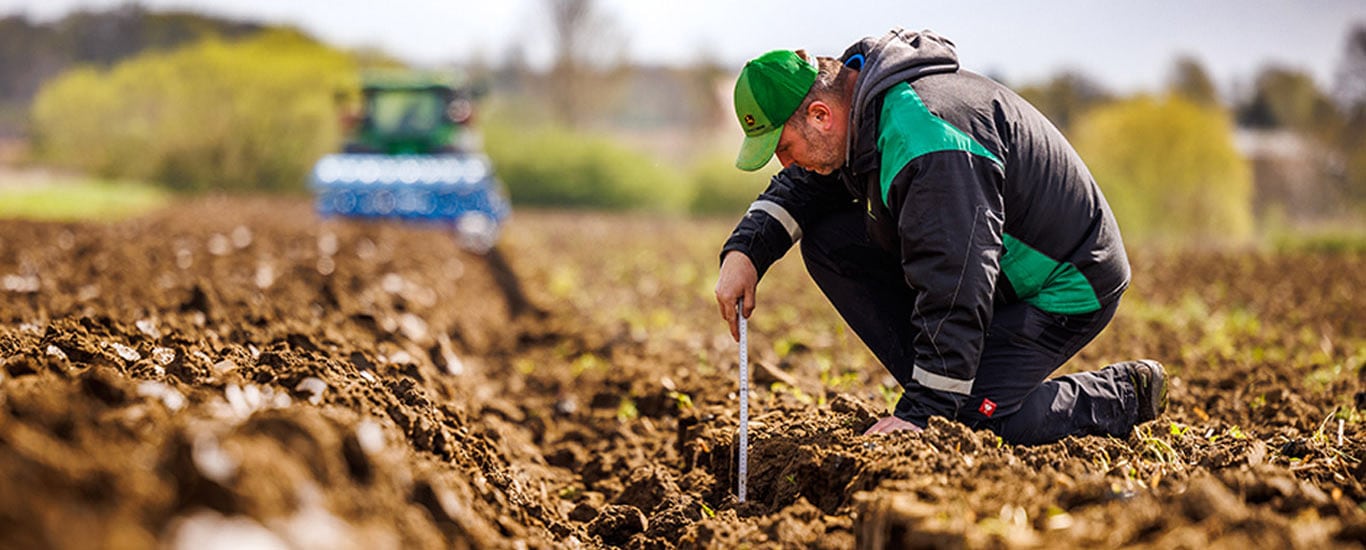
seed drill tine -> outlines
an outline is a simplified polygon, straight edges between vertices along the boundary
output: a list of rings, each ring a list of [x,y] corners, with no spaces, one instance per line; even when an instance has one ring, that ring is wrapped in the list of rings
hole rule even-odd
[[[742,503],[746,501],[747,478],[748,428],[748,420],[749,412],[748,408],[749,394],[748,390],[749,382],[747,346],[747,321],[743,315],[743,300],[739,300],[736,307],[739,326],[739,358],[740,410],[739,439],[738,474],[738,502]]]

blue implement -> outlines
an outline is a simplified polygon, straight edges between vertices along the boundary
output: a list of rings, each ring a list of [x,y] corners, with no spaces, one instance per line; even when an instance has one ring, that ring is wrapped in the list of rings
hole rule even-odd
[[[316,210],[324,217],[338,216],[356,218],[396,219],[447,224],[454,228],[465,245],[478,252],[484,252],[493,246],[501,225],[509,216],[510,207],[488,159],[483,154],[453,153],[424,155],[346,154],[328,154],[316,164],[310,176],[310,185],[316,197]]]

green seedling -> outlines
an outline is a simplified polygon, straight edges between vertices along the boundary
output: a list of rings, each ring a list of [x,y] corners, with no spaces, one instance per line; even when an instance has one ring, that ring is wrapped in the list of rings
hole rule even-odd
[[[798,340],[790,337],[786,337],[778,339],[774,344],[774,351],[779,358],[785,358],[792,353],[794,349],[798,349],[805,346],[805,344]]]
[[[1332,444],[1327,430],[1328,426],[1332,420],[1338,417],[1341,407],[1337,407],[1321,422],[1311,439],[1322,444],[1327,446]]]
[[[676,391],[669,391],[668,396],[672,399],[674,399],[679,410],[691,410],[694,406],[693,401],[689,395],[685,393]]]
[[[1138,469],[1132,466],[1124,466],[1124,473],[1127,480],[1132,484],[1142,485],[1142,480],[1140,479]]]
[[[1178,462],[1179,460],[1179,455],[1175,449],[1167,442],[1152,435],[1151,428],[1146,427],[1139,429],[1140,440],[1144,447],[1144,453],[1150,455],[1159,462],[1168,464]]]
[[[621,422],[625,422],[636,419],[639,415],[635,402],[629,398],[623,398],[620,403],[616,413],[616,418]]]
[[[820,352],[815,355],[815,360],[821,372],[827,373],[834,369],[834,360],[829,352]]]
[[[601,370],[605,368],[608,364],[592,353],[585,353],[578,356],[571,365],[571,375],[576,379],[586,372]]]
[[[1325,391],[1331,384],[1339,379],[1344,375],[1346,370],[1341,362],[1330,366],[1326,366],[1315,370],[1305,377],[1305,385],[1309,388],[1318,391]]]
[[[837,391],[850,391],[859,387],[860,383],[860,374],[856,371],[845,372],[836,376],[831,376],[828,371],[822,371],[821,376],[821,381],[823,386],[831,388]]]
[[[701,503],[701,509],[703,514],[708,518],[715,518],[715,511],[705,503]]]
[[[811,405],[816,402],[808,395],[800,389],[780,382],[775,382],[770,385],[770,392],[777,394],[786,393],[792,396],[800,402],[807,405]]]
[[[1148,451],[1160,462],[1169,464],[1179,462],[1179,454],[1170,444],[1163,440],[1156,438],[1149,438],[1146,443],[1148,447]]]
[[[1248,437],[1236,424],[1227,429],[1226,434],[1227,436],[1237,440],[1242,440]]]
[[[1073,519],[1066,511],[1054,505],[1050,505],[1045,513],[1047,530],[1056,530],[1067,529],[1073,525]]]

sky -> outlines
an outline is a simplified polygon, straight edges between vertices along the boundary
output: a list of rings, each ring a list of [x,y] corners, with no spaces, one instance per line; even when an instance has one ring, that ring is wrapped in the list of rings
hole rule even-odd
[[[1015,83],[1039,82],[1063,70],[1079,70],[1115,92],[1155,91],[1165,86],[1177,56],[1190,56],[1202,63],[1225,94],[1249,85],[1260,69],[1271,64],[1305,70],[1328,90],[1351,27],[1366,24],[1366,0],[1181,0],[1103,1],[1081,0],[989,1],[726,0],[597,0],[607,26],[601,27],[627,58],[642,63],[683,64],[704,56],[736,70],[749,58],[775,48],[804,48],[818,55],[836,56],[861,37],[881,34],[894,27],[933,30],[955,41],[962,66]],[[293,24],[330,43],[346,47],[376,47],[418,65],[443,65],[479,57],[495,64],[518,43],[533,66],[544,66],[550,58],[549,28],[545,0],[141,0],[148,9],[175,8],[240,19]],[[105,8],[125,4],[127,0],[0,0],[0,15],[22,15],[48,22],[78,8]]]

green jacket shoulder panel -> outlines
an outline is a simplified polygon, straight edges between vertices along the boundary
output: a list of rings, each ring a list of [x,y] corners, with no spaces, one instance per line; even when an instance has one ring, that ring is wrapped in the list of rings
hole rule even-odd
[[[913,160],[926,154],[943,151],[960,151],[986,158],[1003,167],[1004,163],[993,153],[966,133],[932,113],[908,83],[902,82],[888,90],[883,101],[879,125],[878,148],[881,152],[880,175],[881,194],[885,205],[892,184],[897,175]]]

